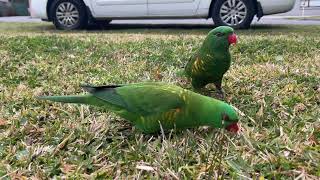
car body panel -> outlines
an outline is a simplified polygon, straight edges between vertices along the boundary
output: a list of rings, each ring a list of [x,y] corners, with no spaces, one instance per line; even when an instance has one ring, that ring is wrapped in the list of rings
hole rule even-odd
[[[158,16],[167,17],[176,16],[174,17],[183,16],[193,16],[195,15],[198,8],[198,6],[201,0],[148,0],[148,16]]]
[[[287,12],[293,9],[293,8],[295,4],[296,0],[258,0],[260,3],[263,10],[263,14],[266,15],[281,13]]]
[[[40,18],[44,20],[48,20],[49,19],[48,17],[47,6],[49,1],[47,0],[29,0],[29,8],[30,16],[34,18]],[[91,0],[83,0],[84,3],[91,9],[91,8],[90,4]]]
[[[48,0],[29,0],[29,10],[31,17],[44,19],[48,19],[47,14],[47,4]]]
[[[147,16],[147,0],[91,0],[91,11],[93,16],[97,18],[110,17],[143,17]]]
[[[204,17],[208,17],[209,15],[209,10],[211,3],[212,0],[201,0],[198,7],[196,14],[197,16]]]

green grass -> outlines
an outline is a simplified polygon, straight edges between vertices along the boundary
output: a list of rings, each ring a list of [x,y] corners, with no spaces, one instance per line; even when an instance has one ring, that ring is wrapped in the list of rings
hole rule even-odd
[[[174,75],[199,46],[211,27],[207,26],[196,29],[182,29],[178,27],[161,28],[153,27],[133,27],[128,30],[122,27],[106,30],[95,30],[71,32],[54,31],[51,24],[43,23],[28,24],[0,23],[0,179],[31,177],[43,178],[52,177],[77,179],[100,178],[131,178],[176,179],[204,178],[217,175],[220,168],[224,178],[253,178],[264,177],[268,179],[291,179],[295,177],[317,179],[320,175],[320,69],[320,26],[256,26],[249,30],[237,32],[240,40],[237,46],[231,48],[234,59],[231,69],[226,75],[224,85],[228,102],[240,110],[242,130],[238,136],[208,128],[199,128],[153,136],[141,134],[123,120],[101,109],[85,106],[45,102],[36,100],[34,96],[46,94],[68,94],[83,93],[78,84],[84,83],[99,84],[129,83],[143,81],[160,81],[179,84],[179,79]],[[218,159],[214,152],[224,151],[221,164],[217,163]],[[216,136],[222,140],[212,141]]]

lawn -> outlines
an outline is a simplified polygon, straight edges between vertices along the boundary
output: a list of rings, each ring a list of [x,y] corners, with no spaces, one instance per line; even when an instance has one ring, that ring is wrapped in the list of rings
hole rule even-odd
[[[206,34],[213,27],[200,25],[197,30],[189,26],[184,28],[172,26],[166,28],[133,26],[128,29],[120,25],[110,29],[69,32],[55,31],[51,24],[43,23],[28,24],[0,23],[0,179],[19,178],[56,178],[87,179],[96,178],[179,179],[210,178],[219,174],[221,178],[249,178],[288,179],[299,178],[318,179],[320,175],[320,81],[320,26],[256,26],[249,30],[237,31],[239,43],[231,49],[233,60],[232,68],[226,75],[223,84],[228,102],[239,109],[240,118],[242,129],[240,134],[236,135],[215,129],[203,127],[181,131],[173,131],[169,134],[149,135],[142,134],[122,119],[105,110],[94,107],[46,102],[34,98],[39,95],[69,94],[84,93],[78,85],[85,83],[100,85],[104,84],[129,83],[144,81],[161,81],[180,85],[180,78],[175,75],[192,54],[200,45]]]

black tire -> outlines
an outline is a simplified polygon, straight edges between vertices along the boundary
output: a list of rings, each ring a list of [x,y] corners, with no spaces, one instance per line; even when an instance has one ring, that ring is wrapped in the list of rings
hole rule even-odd
[[[234,18],[232,15],[227,15],[229,13],[224,13],[220,11],[225,10],[228,12],[232,13],[232,12],[231,8],[235,8],[234,9],[234,13],[240,13],[240,11],[237,7],[237,10],[233,5],[229,6],[228,1],[229,0],[217,0],[214,6],[213,7],[212,14],[212,18],[216,26],[228,26],[232,27],[236,29],[240,29],[249,28],[255,14],[255,10],[254,5],[252,0],[236,0],[235,3],[237,5],[242,3],[245,6],[246,10],[246,12],[244,8],[241,9],[244,14],[245,17],[243,18],[240,17],[240,14],[234,14]],[[230,16],[230,23],[228,23],[228,18],[227,19],[223,19],[223,17],[228,17]],[[221,8],[229,7],[227,6],[231,7],[230,9],[226,10]],[[231,22],[233,18],[235,20]],[[239,7],[243,7],[242,5]],[[238,22],[236,22],[237,19]]]
[[[52,18],[54,24],[57,29],[65,30],[69,30],[82,29],[86,27],[88,23],[88,16],[86,10],[85,4],[81,1],[77,0],[56,0],[51,6],[50,10],[50,14]],[[62,10],[57,8],[63,6],[66,8],[68,3],[73,5],[73,9],[69,11],[76,12],[76,11],[78,12],[73,14],[71,13],[69,18],[74,18],[72,22],[68,20],[68,23],[67,21],[63,22],[63,18],[61,18],[57,17],[57,13],[61,15]],[[72,15],[76,16],[76,13],[78,17],[71,17],[71,15]]]

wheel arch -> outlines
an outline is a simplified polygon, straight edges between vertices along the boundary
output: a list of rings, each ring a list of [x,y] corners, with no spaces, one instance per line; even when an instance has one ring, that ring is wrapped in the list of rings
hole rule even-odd
[[[261,18],[263,15],[263,13],[260,2],[257,1],[259,0],[249,0],[253,2],[253,5],[255,9],[254,10],[254,14],[257,15],[258,18]],[[211,18],[212,17],[213,9],[214,6],[217,1],[218,0],[212,0],[209,8],[208,18]]]
[[[49,21],[52,21],[52,16],[51,18],[52,13],[50,11],[52,4],[56,1],[58,0],[48,0],[46,8],[47,16]],[[86,9],[90,9],[87,7],[90,7],[90,0],[78,0],[80,1],[88,8]]]
[[[263,10],[261,6],[261,3],[257,0],[252,0],[253,2],[253,3],[255,10],[255,15],[259,18],[261,18],[263,15]]]
[[[217,0],[212,0],[209,8],[208,18],[211,18],[212,17],[213,9],[214,6]]]

